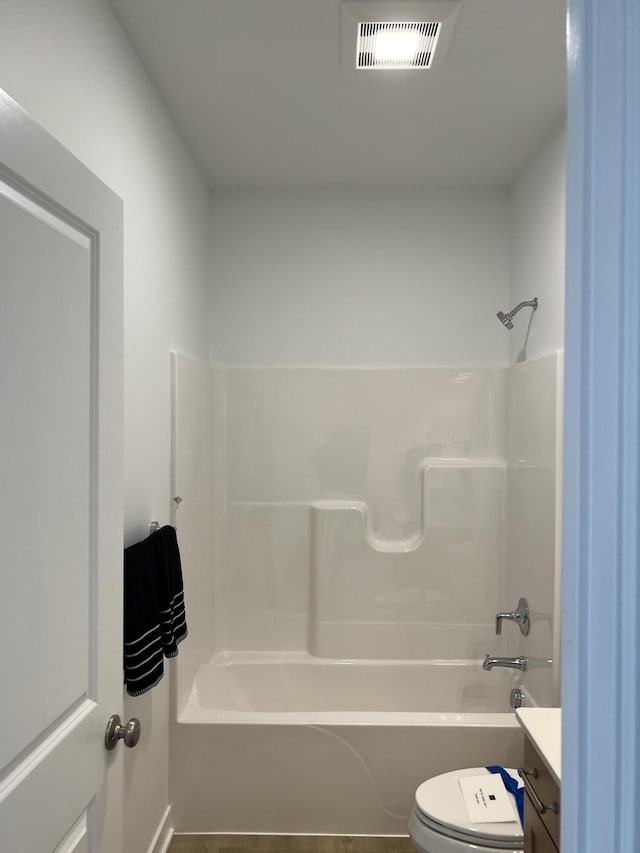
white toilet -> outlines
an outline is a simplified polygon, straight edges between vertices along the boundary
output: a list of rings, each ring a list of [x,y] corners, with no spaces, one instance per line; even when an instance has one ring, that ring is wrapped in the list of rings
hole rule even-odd
[[[524,848],[523,831],[519,820],[502,823],[470,823],[458,781],[458,777],[490,774],[483,766],[445,773],[423,782],[416,791],[414,807],[409,819],[409,832],[412,842],[420,853],[495,853],[516,853]],[[516,770],[506,768],[511,777],[518,778]]]

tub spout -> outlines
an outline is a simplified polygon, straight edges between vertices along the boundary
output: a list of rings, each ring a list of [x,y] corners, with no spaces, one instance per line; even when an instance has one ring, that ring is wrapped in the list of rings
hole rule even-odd
[[[496,657],[486,654],[484,661],[482,665],[483,669],[488,671],[495,667],[502,667],[518,669],[522,671],[526,671],[528,662],[527,658],[522,656],[514,657]]]

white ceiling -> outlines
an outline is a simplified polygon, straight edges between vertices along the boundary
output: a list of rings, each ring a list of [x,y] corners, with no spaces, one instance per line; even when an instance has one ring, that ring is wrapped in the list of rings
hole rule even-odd
[[[340,0],[109,0],[212,188],[508,186],[563,116],[566,101],[565,0],[463,0],[447,59],[441,67],[427,71],[357,71],[340,66],[341,5]]]

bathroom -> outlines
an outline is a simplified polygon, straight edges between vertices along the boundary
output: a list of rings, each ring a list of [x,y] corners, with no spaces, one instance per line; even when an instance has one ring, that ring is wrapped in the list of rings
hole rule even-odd
[[[559,532],[565,243],[565,12],[561,4],[485,0],[464,3],[438,73],[446,74],[466,39],[486,87],[498,73],[507,80],[469,146],[467,124],[456,116],[454,133],[442,130],[443,103],[433,105],[434,156],[412,172],[419,149],[400,129],[429,71],[377,74],[341,66],[341,4],[307,4],[289,24],[304,33],[305,14],[317,35],[314,44],[292,47],[291,61],[325,62],[348,101],[312,88],[313,108],[305,111],[284,62],[272,70],[273,101],[259,98],[260,59],[277,52],[267,42],[250,62],[230,55],[240,37],[180,27],[170,4],[143,2],[5,0],[0,41],[0,86],[124,201],[124,544],[142,540],[152,519],[176,523],[182,548],[190,634],[164,681],[143,697],[124,697],[122,716],[140,718],[143,735],[135,750],[120,750],[114,769],[123,850],[157,852],[175,831],[403,835],[417,783],[459,765],[520,762],[521,735],[508,702],[512,688],[522,689],[525,705],[559,705]],[[193,114],[207,126],[207,80],[200,81],[202,104],[180,104],[181,58],[189,45],[195,56],[210,51],[216,80],[224,80],[228,61],[248,102],[244,111],[231,108],[232,91],[215,84],[223,119],[212,131],[220,150],[208,157],[206,128],[197,142]],[[329,126],[309,158],[296,154],[295,138],[327,126],[325,109],[345,115],[354,93],[372,99],[359,132],[368,156]],[[255,22],[251,4],[197,4],[196,8],[258,41],[258,24],[275,39],[283,25],[264,12]],[[507,620],[496,637],[495,613],[513,609],[525,596],[533,619],[528,637]],[[536,663],[527,671],[481,667],[484,655],[525,656]],[[504,49],[505,61],[481,66],[479,28]],[[198,691],[213,702],[194,704],[193,679],[214,656],[220,664]],[[322,683],[310,706],[296,684],[313,666]],[[275,134],[286,114],[286,95],[302,118],[286,141]],[[536,297],[539,305],[521,309],[508,331],[495,315]],[[253,688],[274,707],[252,708],[246,691]],[[326,776],[297,775],[301,756]],[[310,811],[301,788],[313,776]],[[383,126],[397,127],[397,142],[390,146]],[[233,682],[254,666],[255,683]],[[351,575],[331,572],[346,556]],[[545,62],[532,67],[544,36]],[[327,702],[327,690],[340,696],[341,708]],[[237,687],[235,706],[219,700]],[[213,725],[196,720],[209,709]],[[468,713],[492,719],[453,719]],[[320,42],[332,58],[317,57]]]
[[[170,741],[170,798],[175,832],[404,835],[414,791],[423,779],[458,767],[520,764],[521,733],[509,704],[510,690],[522,686],[528,704],[557,705],[559,685],[553,645],[558,399],[560,394],[564,280],[564,14],[552,3],[535,17],[541,30],[556,32],[556,78],[547,66],[534,101],[545,99],[545,111],[507,188],[469,186],[471,180],[423,176],[423,188],[412,186],[321,186],[214,192],[212,202],[213,370],[179,352],[173,357],[174,429],[173,493],[183,499],[174,514],[187,566],[190,554],[211,552],[184,581],[200,592],[176,669],[176,696]],[[523,595],[531,603],[532,629],[527,639],[511,626],[495,637],[495,614],[513,607]],[[455,25],[445,63],[470,50],[481,11],[466,8]],[[480,667],[486,653],[529,656],[529,672]],[[541,307],[522,309],[509,332],[495,315],[535,296]],[[326,171],[322,151],[314,152],[311,182]],[[361,99],[377,97],[372,78],[357,83]],[[236,785],[208,772],[214,765],[232,768]],[[511,8],[510,35],[529,29]],[[356,73],[345,63],[336,72],[345,87]],[[442,156],[442,171],[461,168]],[[359,157],[360,175],[370,166],[366,156]]]

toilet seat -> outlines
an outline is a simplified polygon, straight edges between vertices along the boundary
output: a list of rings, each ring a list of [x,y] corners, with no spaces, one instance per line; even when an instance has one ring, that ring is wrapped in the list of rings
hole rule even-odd
[[[490,775],[484,766],[445,773],[427,780],[420,785],[416,792],[414,814],[419,823],[441,836],[488,850],[515,850],[523,848],[523,831],[514,809],[514,821],[501,823],[470,823],[457,778],[467,776]],[[517,778],[517,771],[507,768],[509,774]]]

